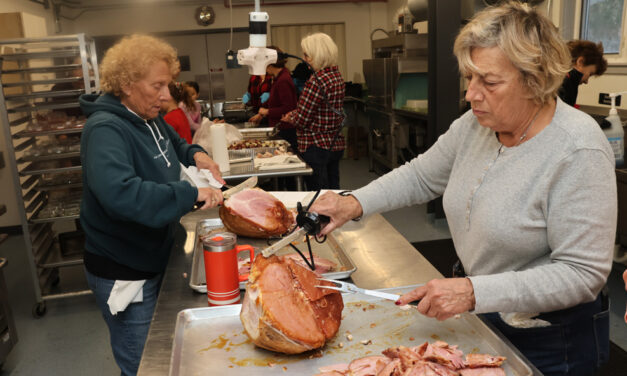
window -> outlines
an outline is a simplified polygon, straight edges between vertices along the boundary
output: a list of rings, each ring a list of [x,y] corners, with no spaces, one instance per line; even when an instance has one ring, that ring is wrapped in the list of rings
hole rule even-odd
[[[583,0],[582,5],[581,39],[584,39],[603,43],[605,54],[620,54],[624,36],[623,30],[624,18],[624,0]]]

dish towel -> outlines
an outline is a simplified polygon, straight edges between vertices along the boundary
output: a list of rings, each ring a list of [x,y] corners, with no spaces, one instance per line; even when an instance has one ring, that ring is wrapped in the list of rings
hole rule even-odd
[[[111,314],[114,315],[125,310],[130,303],[143,301],[143,286],[146,280],[132,281],[116,280],[113,287],[107,302],[108,303]]]
[[[200,188],[210,187],[218,189],[222,187],[222,184],[215,179],[210,171],[206,169],[199,169],[195,166],[186,167],[181,163],[181,174],[180,179],[189,182],[193,186]]]
[[[295,168],[302,168],[306,167],[306,164],[300,160],[297,156],[293,155],[278,155],[273,157],[265,158],[254,158],[254,167],[260,170],[286,169]]]

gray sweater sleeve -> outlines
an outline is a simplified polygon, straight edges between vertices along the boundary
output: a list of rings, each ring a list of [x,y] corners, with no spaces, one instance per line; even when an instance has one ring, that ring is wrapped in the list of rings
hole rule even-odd
[[[446,187],[455,157],[459,137],[457,133],[449,131],[439,137],[436,143],[424,153],[402,166],[393,170],[352,193],[360,203],[365,216],[416,204],[427,202],[442,195]],[[458,127],[458,119],[450,128]]]

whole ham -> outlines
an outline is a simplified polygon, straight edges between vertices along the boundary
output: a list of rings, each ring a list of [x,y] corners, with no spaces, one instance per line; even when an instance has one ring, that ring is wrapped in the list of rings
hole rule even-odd
[[[258,188],[246,189],[233,195],[225,201],[224,205],[220,207],[219,212],[220,217],[223,223],[228,230],[238,235],[256,238],[269,238],[274,236],[278,236],[285,233],[294,226],[295,222],[294,215],[284,205],[284,204],[272,195]]]
[[[254,259],[240,315],[240,319],[247,334],[255,345],[270,350],[290,354],[295,354],[322,347],[327,341],[335,336],[340,326],[343,301],[340,293],[334,290],[319,288],[315,285],[332,285],[327,282],[316,280],[320,276],[295,262],[290,258],[275,256],[267,258],[259,256]]]

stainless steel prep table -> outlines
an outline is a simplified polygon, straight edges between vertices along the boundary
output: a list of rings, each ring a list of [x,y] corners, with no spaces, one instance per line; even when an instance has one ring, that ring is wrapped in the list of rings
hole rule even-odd
[[[314,172],[309,165],[303,168],[296,168],[276,170],[260,170],[254,167],[252,159],[250,162],[233,164],[230,165],[230,171],[222,174],[222,177],[228,182],[232,180],[245,179],[253,176],[270,178],[274,178],[274,190],[278,190],[278,184],[276,178],[281,177],[295,177],[296,181],[296,188],[299,192],[304,190],[303,180],[303,176],[312,174]],[[234,126],[239,129],[248,129],[252,130],[256,128],[244,128],[244,123],[233,123]],[[302,162],[302,159],[299,155],[298,157]]]
[[[388,222],[382,216],[377,214],[356,222],[347,223],[336,237],[357,266],[357,270],[352,276],[353,282],[360,287],[371,289],[402,286],[427,282],[431,279],[441,277],[440,273]],[[207,307],[207,295],[197,293],[190,288],[188,279],[184,276],[190,269],[192,259],[195,227],[198,220],[218,217],[217,208],[206,211],[195,211],[183,217],[181,222],[187,234],[187,239],[180,230],[176,238],[161,290],[143,354],[138,375],[163,375],[168,374],[171,358],[171,352],[177,315],[179,311],[189,308]]]

